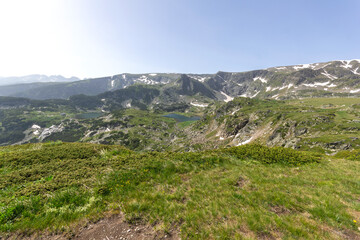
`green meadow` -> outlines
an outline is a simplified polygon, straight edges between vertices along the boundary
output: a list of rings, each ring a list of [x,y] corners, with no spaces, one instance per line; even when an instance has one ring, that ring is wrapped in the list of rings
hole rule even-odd
[[[0,148],[0,230],[3,237],[18,234],[29,235],[36,232],[72,233],[77,226],[98,220],[107,215],[123,213],[129,223],[140,222],[150,224],[158,231],[164,233],[177,230],[182,239],[272,239],[276,238],[289,239],[355,239],[360,237],[360,162],[357,152],[343,151],[333,157],[315,153],[296,151],[291,149],[279,147],[270,148],[259,145],[251,145],[194,152],[135,152],[119,146],[82,143],[63,143],[57,142],[30,144]]]

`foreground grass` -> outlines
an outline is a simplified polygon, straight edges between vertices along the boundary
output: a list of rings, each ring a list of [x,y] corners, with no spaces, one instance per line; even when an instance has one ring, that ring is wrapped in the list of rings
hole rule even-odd
[[[88,144],[65,144],[61,142],[49,144],[34,144],[0,148],[0,231],[5,234],[17,231],[30,233],[37,230],[66,231],[81,219],[95,219],[110,211],[123,211],[130,222],[141,220],[152,224],[161,231],[178,230],[183,239],[284,238],[333,239],[354,238],[359,237],[360,207],[360,161],[333,159],[319,161],[319,156],[281,148],[268,148],[256,145],[249,145],[233,148],[194,153],[157,152],[149,153],[136,153],[120,147]]]

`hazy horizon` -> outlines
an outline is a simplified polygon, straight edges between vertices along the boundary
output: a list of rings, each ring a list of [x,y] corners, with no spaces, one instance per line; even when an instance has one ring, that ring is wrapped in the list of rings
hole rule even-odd
[[[357,43],[360,38],[360,34],[356,29],[360,22],[360,2],[355,0],[335,1],[310,1],[292,2],[283,0],[273,1],[242,1],[228,0],[224,1],[206,0],[191,1],[141,0],[77,0],[32,0],[5,0],[0,2],[0,29],[3,36],[0,40],[1,77],[24,76],[35,74],[73,76],[81,79],[108,76],[124,73],[214,73],[218,71],[237,72],[280,66],[353,59],[359,59],[360,47]]]

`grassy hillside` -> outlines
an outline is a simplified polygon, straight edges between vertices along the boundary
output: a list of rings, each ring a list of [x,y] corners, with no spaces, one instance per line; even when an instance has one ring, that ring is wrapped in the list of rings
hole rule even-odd
[[[30,144],[0,148],[0,235],[29,234],[35,231],[60,232],[74,234],[74,226],[98,219],[107,214],[124,213],[128,222],[146,222],[152,224],[156,231],[165,233],[175,231],[184,239],[254,239],[258,238],[354,239],[359,238],[360,204],[360,161],[349,156],[347,161],[340,157],[356,154],[344,152],[337,159],[279,147],[271,148],[255,145],[251,145],[198,152],[159,152],[139,153],[117,146],[74,143],[51,142],[43,144]]]
[[[214,101],[206,105],[195,106],[189,103],[181,102],[174,104],[158,104],[147,106],[141,86],[133,86],[125,89],[109,93],[105,99],[92,96],[76,96],[68,100],[54,100],[45,102],[35,100],[4,98],[0,101],[4,107],[0,112],[0,145],[31,143],[52,141],[79,142],[88,142],[106,144],[118,144],[137,151],[155,150],[159,151],[181,149],[195,150],[202,149],[211,149],[228,146],[234,146],[248,142],[257,143],[269,146],[283,146],[302,150],[333,154],[341,150],[360,149],[360,140],[358,134],[360,127],[360,98],[315,98],[283,101],[277,100],[267,100],[244,98],[237,98],[227,103]],[[192,117],[201,117],[200,121],[177,122],[164,116],[174,113]],[[126,91],[131,95],[135,92],[145,100],[140,102],[134,101],[125,103],[126,107],[122,106],[123,100],[127,98]],[[148,87],[149,96],[157,91],[156,88]],[[21,106],[15,108],[13,104]],[[98,103],[102,107],[95,107]],[[118,98],[117,94],[123,96]]]
[[[249,140],[270,146],[281,146],[290,147],[302,150],[315,151],[331,154],[340,150],[353,149],[358,149],[360,145],[358,134],[360,128],[359,113],[360,98],[317,98],[283,101],[242,98],[235,98],[232,102],[211,105],[207,110],[202,120],[193,125],[193,129],[196,134],[193,144],[197,142],[201,144],[214,147],[218,146],[235,145],[240,144]]]

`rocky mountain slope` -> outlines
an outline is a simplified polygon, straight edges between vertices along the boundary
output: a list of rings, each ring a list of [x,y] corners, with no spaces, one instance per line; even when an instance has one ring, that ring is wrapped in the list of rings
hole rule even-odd
[[[70,82],[66,82],[53,84],[48,83],[40,85],[36,84],[15,85],[7,86],[5,90],[0,90],[0,95],[5,96],[9,96],[22,97],[34,99],[66,99],[71,96],[80,94],[91,95],[96,95],[108,91],[112,91],[125,88],[134,84],[157,85],[167,84],[176,81],[182,74],[120,74],[114,76]],[[189,75],[197,79],[203,79],[203,75]]]
[[[341,150],[355,149],[360,147],[360,141],[358,135],[360,128],[360,123],[359,118],[360,114],[359,109],[360,100],[357,98],[312,98],[300,100],[289,100],[285,101],[273,100],[264,100],[245,98],[237,98],[232,101],[224,104],[217,104],[209,106],[201,120],[195,123],[191,128],[187,129],[188,136],[191,141],[190,147],[197,144],[211,148],[216,148],[220,146],[238,146],[250,143],[258,143],[269,146],[280,146],[303,150],[317,151],[331,153],[337,152]]]
[[[0,239],[87,239],[91,237],[106,238],[208,239],[278,239],[282,238],[327,239],[359,239],[359,201],[360,111],[359,60],[285,67],[239,73],[219,72],[213,75],[175,74],[120,75],[109,78],[63,83],[38,83],[37,87],[23,91],[38,97],[67,98],[42,100],[7,96],[0,98]]]
[[[311,98],[299,100],[252,99],[240,97],[226,103],[217,100],[215,95],[204,96],[213,92],[201,85],[195,87],[190,84],[182,85],[191,79],[183,81],[179,80],[171,88],[159,90],[156,86],[135,85],[127,88],[94,96],[76,95],[67,100],[49,100],[45,101],[16,98],[0,98],[0,145],[21,144],[31,142],[63,141],[68,142],[74,142],[78,141],[107,144],[119,144],[134,150],[169,150],[180,149],[185,150],[210,149],[227,146],[237,146],[249,143],[258,143],[270,146],[282,146],[296,149],[325,152],[329,154],[343,150],[360,148],[360,141],[358,135],[360,128],[360,102],[359,98]],[[176,91],[183,93],[184,86],[187,94],[173,99],[166,94],[168,90],[177,97]],[[167,98],[167,104],[158,102],[163,98]],[[207,105],[199,103],[200,99],[208,101]]]
[[[224,72],[219,72],[215,74],[185,74],[192,80],[203,84],[212,91],[217,97],[225,100],[229,100],[234,97],[239,97],[284,99],[305,97],[338,96],[358,96],[360,93],[360,60],[344,60],[322,63],[307,64],[292,66],[276,67],[260,70],[234,73]],[[178,80],[182,75],[180,74],[163,73],[143,74],[128,74],[126,73],[113,76],[94,79],[90,79],[68,83],[48,84],[41,85],[21,86],[18,91],[0,90],[0,95],[7,96],[25,97],[35,99],[42,99],[59,98],[66,99],[76,94],[95,95],[108,91],[112,91],[125,88],[134,84],[161,85],[170,86]],[[16,86],[8,86],[7,88],[16,88]]]
[[[47,82],[45,83],[54,82],[69,82],[81,80],[79,78],[75,77],[73,77],[67,78],[60,75],[51,75],[51,76],[36,74],[32,74],[34,75],[30,75],[18,77],[0,77],[0,85],[8,85],[21,84],[38,83],[43,82],[41,83]]]
[[[230,73],[220,72],[214,77],[208,80],[208,83],[214,90],[221,91],[233,97],[240,96],[254,98],[254,97],[261,98],[286,99],[293,98],[323,96],[344,96],[357,95],[360,91],[360,60],[349,60],[345,61],[335,61],[324,63],[307,64],[301,65],[282,67],[277,67],[261,70],[239,73]]]
[[[174,149],[181,148],[189,150],[241,145],[252,142],[257,142],[270,146],[282,146],[306,150],[334,152],[346,149],[355,149],[360,147],[357,134],[360,129],[359,120],[359,101],[360,89],[359,60],[353,60],[285,67],[239,73],[231,73],[219,72],[214,75],[175,74],[119,75],[111,78],[95,79],[62,84],[70,89],[80,89],[94,93],[104,91],[110,86],[114,89],[93,96],[83,95],[66,95],[68,99],[39,100],[11,97],[0,97],[0,145],[19,144],[30,142],[57,141],[87,141],[96,143],[119,144],[138,150],[163,149]],[[189,117],[196,116],[201,117],[201,121],[181,123],[176,119],[170,119],[163,116],[176,113]],[[45,87],[57,93],[58,82]],[[103,89],[97,88],[98,84],[102,84]]]

